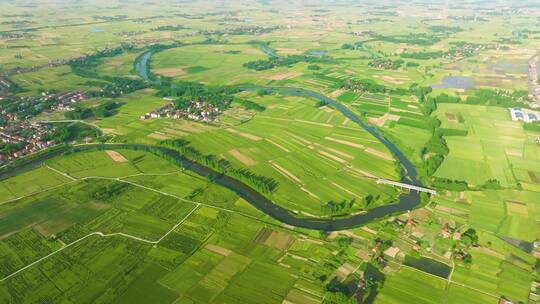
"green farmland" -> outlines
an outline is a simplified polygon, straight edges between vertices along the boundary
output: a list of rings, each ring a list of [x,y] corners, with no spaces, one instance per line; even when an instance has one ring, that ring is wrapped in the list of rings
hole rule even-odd
[[[37,303],[280,304],[481,304],[540,303],[540,121],[540,86],[537,67],[540,62],[540,11],[535,1],[500,0],[488,1],[253,1],[80,1],[0,1],[0,303],[29,304]]]

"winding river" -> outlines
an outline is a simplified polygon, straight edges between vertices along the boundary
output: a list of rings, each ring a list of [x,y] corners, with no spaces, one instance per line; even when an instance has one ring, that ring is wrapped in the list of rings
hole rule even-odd
[[[360,226],[389,215],[407,212],[420,204],[420,195],[416,192],[404,193],[400,195],[397,203],[384,205],[371,209],[364,213],[352,215],[348,217],[328,218],[300,217],[292,212],[278,205],[248,185],[232,177],[219,173],[213,169],[190,160],[174,149],[158,146],[135,144],[88,144],[61,148],[54,150],[49,153],[44,153],[32,159],[7,168],[0,173],[0,179],[4,179],[39,166],[44,161],[70,149],[77,151],[96,149],[130,149],[154,152],[158,151],[176,160],[179,165],[192,172],[210,179],[214,182],[231,190],[262,212],[283,223],[292,226],[318,230],[330,231],[347,229]],[[252,91],[261,89],[290,96],[310,97],[322,101],[331,106],[372,135],[376,139],[388,148],[399,161],[403,169],[402,182],[420,186],[420,182],[417,178],[417,172],[415,167],[395,145],[389,141],[381,131],[363,121],[354,113],[340,103],[317,92],[301,88],[279,87],[266,87],[254,86],[239,88],[245,91]],[[142,78],[149,81],[148,62],[153,53],[148,51],[142,55],[135,64],[135,68]]]
[[[407,212],[420,204],[420,196],[418,192],[402,193],[399,198],[397,203],[380,206],[369,210],[365,213],[353,215],[343,218],[326,219],[304,218],[299,218],[287,210],[274,203],[249,187],[239,187],[238,182],[229,177],[223,177],[217,182],[234,191],[251,204],[263,212],[284,223],[294,226],[322,230],[340,230],[363,225],[369,222],[389,215]],[[333,107],[370,134],[392,152],[402,166],[402,182],[414,185],[421,186],[417,176],[417,170],[410,160],[377,128],[364,122],[357,115],[342,104],[326,96],[314,91],[302,88],[280,87],[269,87],[254,86],[239,88],[245,91],[255,91],[261,89],[290,96],[297,96],[313,98],[321,101]],[[138,73],[145,79],[149,76],[149,64],[147,64],[153,53],[147,52],[141,58],[144,62],[136,63]],[[263,49],[270,57],[278,55],[265,44]]]

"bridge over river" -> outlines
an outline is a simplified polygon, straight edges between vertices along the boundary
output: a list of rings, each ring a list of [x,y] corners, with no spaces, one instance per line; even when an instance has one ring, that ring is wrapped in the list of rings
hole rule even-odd
[[[422,187],[394,181],[389,180],[380,178],[376,180],[378,184],[388,184],[394,186],[395,186],[406,189],[415,191],[428,193],[434,195],[436,194],[436,191],[432,189]]]

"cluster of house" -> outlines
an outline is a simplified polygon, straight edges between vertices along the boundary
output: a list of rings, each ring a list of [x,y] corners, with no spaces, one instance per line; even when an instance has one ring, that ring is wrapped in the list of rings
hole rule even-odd
[[[512,108],[508,109],[510,110],[511,117],[513,121],[523,121],[527,123],[532,123],[540,120],[540,112],[522,108]]]
[[[479,52],[486,49],[495,49],[499,46],[491,45],[482,45],[476,44],[464,43],[452,48],[442,56],[444,57],[442,58],[454,60],[459,60],[470,57]]]
[[[5,126],[0,126],[0,141],[6,144],[21,144],[21,146],[18,150],[14,151],[0,153],[0,164],[40,150],[53,145],[55,141],[49,140],[41,140],[44,136],[53,131],[53,129],[44,127],[42,124],[35,122],[20,122],[22,123]],[[27,135],[23,136],[20,135],[23,131]]]
[[[58,100],[58,102],[53,108],[53,110],[64,111],[71,111],[74,109],[70,106],[74,103],[82,101],[86,98],[84,93],[80,91],[74,91],[72,92],[63,93],[54,95],[51,96],[54,97]],[[42,93],[43,96],[47,96],[47,94],[43,95]]]
[[[153,111],[140,116],[140,120],[145,120],[151,118],[172,118],[176,119],[185,118],[197,121],[206,122],[217,122],[217,117],[220,113],[220,109],[212,104],[207,103],[199,101],[191,101],[187,107],[183,108],[176,108],[175,103],[171,102],[168,104],[158,108]]]

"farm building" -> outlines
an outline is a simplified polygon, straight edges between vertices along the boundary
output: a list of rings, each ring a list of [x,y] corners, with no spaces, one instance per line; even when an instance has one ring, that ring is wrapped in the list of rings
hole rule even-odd
[[[511,108],[509,109],[510,111],[511,117],[513,121],[523,121],[529,123],[535,122],[539,120],[540,120],[540,112],[519,108]]]

